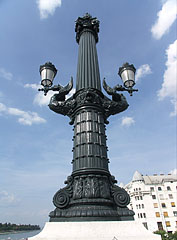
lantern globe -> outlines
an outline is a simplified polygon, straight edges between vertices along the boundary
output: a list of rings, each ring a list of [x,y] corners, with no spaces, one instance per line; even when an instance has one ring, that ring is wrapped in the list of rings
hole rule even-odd
[[[119,68],[119,72],[118,73],[122,80],[124,85],[124,87],[128,88],[132,88],[135,84],[135,74],[136,70],[134,66],[133,65],[133,64],[130,65],[129,63],[125,63],[124,65],[123,63],[123,66]]]
[[[50,62],[46,62],[45,64],[40,66],[41,83],[42,86],[47,87],[51,87],[53,83],[54,77],[56,76],[57,70],[54,65]]]

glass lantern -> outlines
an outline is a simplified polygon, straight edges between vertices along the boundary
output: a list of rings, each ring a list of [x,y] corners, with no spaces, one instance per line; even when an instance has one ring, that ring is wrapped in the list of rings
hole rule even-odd
[[[57,70],[54,65],[50,62],[46,62],[45,64],[40,66],[41,83],[42,86],[44,86],[44,88],[47,87],[51,87],[53,83],[54,77],[56,76]]]
[[[125,87],[129,89],[131,89],[135,84],[135,74],[136,70],[134,66],[133,65],[133,64],[130,65],[129,63],[125,63],[124,65],[123,63],[123,66],[119,68],[119,72],[118,73],[121,78],[123,82],[124,86]]]

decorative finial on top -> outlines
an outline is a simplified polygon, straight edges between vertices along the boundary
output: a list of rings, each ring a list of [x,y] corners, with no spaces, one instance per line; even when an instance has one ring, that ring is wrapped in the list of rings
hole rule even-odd
[[[92,17],[88,12],[82,17],[87,19],[88,18],[92,18]]]
[[[78,17],[78,20],[77,18],[75,28],[76,36],[76,40],[78,44],[79,42],[81,34],[85,31],[85,30],[90,31],[94,34],[96,42],[98,42],[99,23],[98,19],[95,17],[96,18],[92,18],[92,16],[88,13],[87,13],[82,17]]]

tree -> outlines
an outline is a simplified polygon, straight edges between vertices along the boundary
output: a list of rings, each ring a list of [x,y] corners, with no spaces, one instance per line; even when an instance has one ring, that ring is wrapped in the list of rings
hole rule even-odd
[[[177,232],[173,233],[169,233],[163,230],[158,230],[160,231],[156,231],[153,233],[161,235],[162,239],[163,240],[177,240]]]

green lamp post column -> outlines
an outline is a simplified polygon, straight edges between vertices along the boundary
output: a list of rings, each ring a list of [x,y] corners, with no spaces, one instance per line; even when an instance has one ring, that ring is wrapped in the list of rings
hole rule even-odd
[[[72,78],[67,86],[63,87],[59,85],[52,87],[49,80],[50,86],[44,86],[42,90],[46,93],[50,90],[59,91],[51,98],[49,108],[57,113],[69,116],[71,120],[70,124],[74,125],[72,172],[65,182],[66,186],[55,193],[53,200],[56,209],[50,213],[50,222],[69,221],[110,221],[133,220],[134,212],[126,208],[130,201],[130,197],[125,190],[116,185],[117,180],[110,174],[108,166],[107,148],[105,130],[105,124],[108,123],[107,118],[111,115],[119,113],[127,109],[128,104],[124,96],[115,91],[127,91],[132,93],[134,90],[130,84],[131,89],[118,85],[113,88],[108,87],[104,79],[103,86],[107,93],[112,96],[112,100],[106,97],[101,90],[101,86],[99,68],[96,45],[98,41],[99,21],[88,14],[77,19],[75,28],[76,34],[76,40],[79,45],[78,64],[77,70],[76,93],[66,101],[65,96],[72,89],[73,83]],[[131,72],[131,68],[134,74],[136,70],[129,64],[124,66],[120,71],[126,81],[134,81],[133,74],[126,75],[126,69]],[[50,70],[53,65],[50,63],[46,63]],[[40,69],[45,69],[44,64]],[[54,72],[56,75],[56,70],[54,67]],[[42,83],[47,82],[42,79]]]

